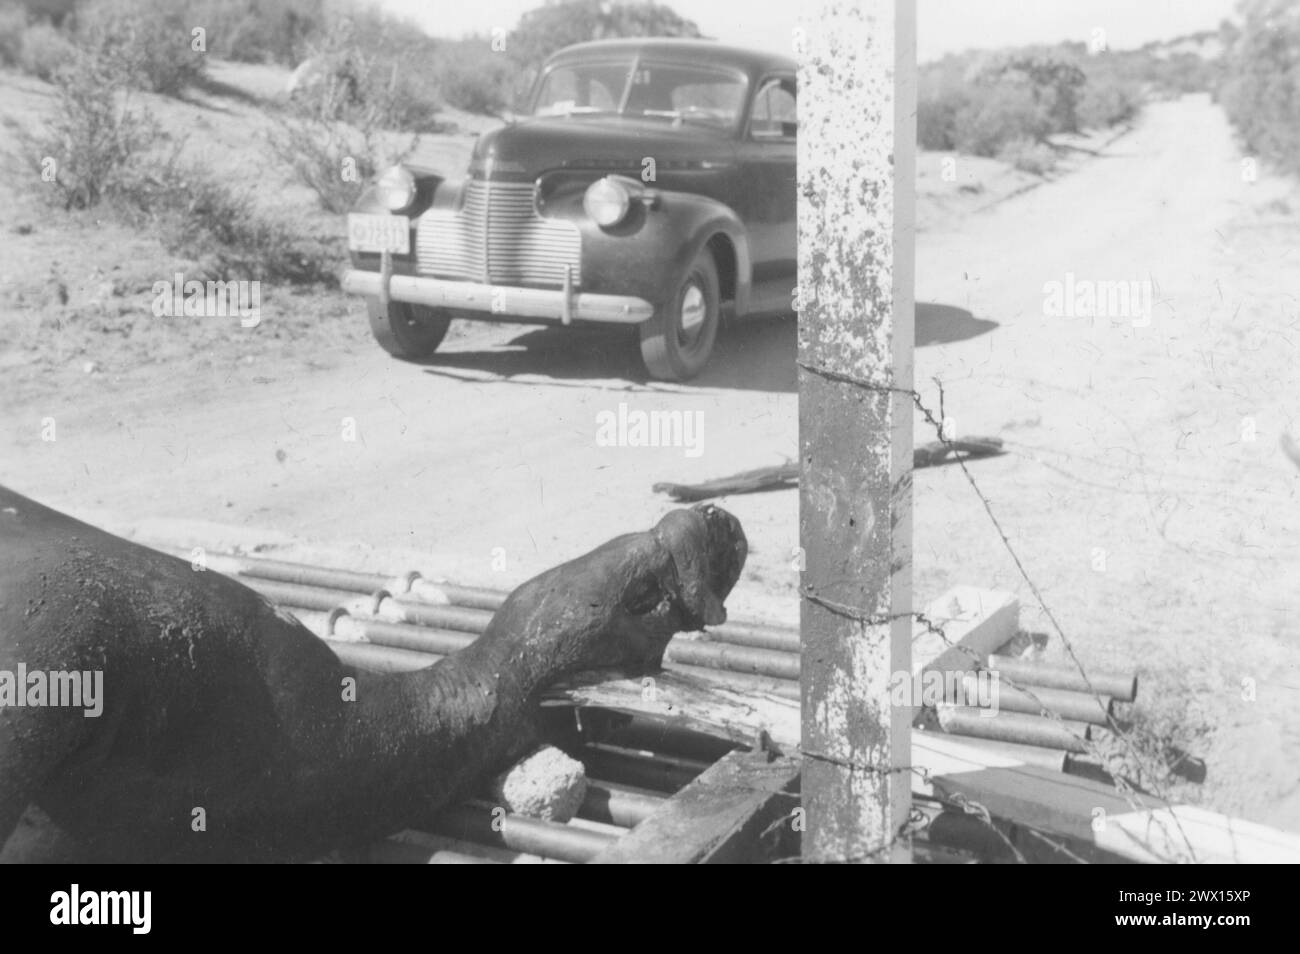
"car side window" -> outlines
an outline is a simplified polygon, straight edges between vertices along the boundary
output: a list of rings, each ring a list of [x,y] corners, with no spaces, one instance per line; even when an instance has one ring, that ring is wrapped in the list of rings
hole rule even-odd
[[[795,139],[797,132],[797,111],[794,79],[775,78],[765,82],[756,94],[750,120],[750,136],[756,140],[780,140]]]

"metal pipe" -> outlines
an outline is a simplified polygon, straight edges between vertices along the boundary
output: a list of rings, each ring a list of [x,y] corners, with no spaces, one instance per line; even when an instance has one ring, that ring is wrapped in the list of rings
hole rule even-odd
[[[425,668],[462,647],[456,644],[463,641],[466,646],[473,639],[450,631],[436,630],[432,631],[408,625],[369,620],[363,617],[343,616],[335,622],[336,635],[349,638],[324,638],[321,625],[307,625],[318,633],[346,664],[377,672],[402,672]],[[799,699],[798,683],[749,674],[690,666],[668,662],[664,668],[669,671],[691,676],[733,690],[763,692],[794,701]],[[445,647],[446,652],[434,652]]]
[[[384,590],[377,590],[374,610],[379,612],[399,614],[408,623],[478,634],[485,630],[493,615],[490,611],[459,606],[405,602],[394,599]],[[324,611],[356,601],[359,597],[357,592],[328,589],[250,578],[247,585],[274,602],[288,606]]]
[[[1133,702],[1137,691],[1137,674],[1126,675],[1112,671],[1089,672],[1087,682],[1075,667],[1032,662],[1014,657],[999,655],[989,655],[988,669],[997,671],[1006,678],[1023,685],[1033,685],[1082,692],[1089,692],[1088,682],[1096,693],[1123,702]]]
[[[799,680],[800,660],[798,655],[770,650],[691,639],[674,638],[669,644],[663,657],[667,661],[701,667],[743,672],[790,680]]]
[[[639,824],[660,808],[666,799],[646,793],[633,791],[607,782],[589,781],[586,796],[579,812],[580,817],[596,821],[632,828]]]
[[[577,863],[585,863],[616,840],[615,836],[576,827],[514,814],[501,815],[490,806],[474,804],[454,807],[440,812],[432,825],[434,831],[451,837]]]
[[[424,626],[448,629],[471,633],[478,635],[485,631],[493,616],[491,611],[451,605],[443,605],[402,602],[390,599],[384,602],[381,611],[389,609],[399,609],[406,622]]]
[[[1109,697],[1101,697],[1100,701],[1087,693],[1023,684],[1019,687],[1010,686],[998,680],[996,704],[1000,711],[1024,713],[1038,715],[1045,709],[1065,719],[1106,726],[1113,703]],[[950,698],[946,701],[967,705],[976,698],[979,688],[976,676],[968,674],[964,680],[965,698]]]
[[[508,592],[492,588],[467,586],[425,579],[417,574],[405,574],[411,580],[408,593],[394,590],[395,582],[404,577],[336,569],[261,558],[221,555],[219,559],[231,561],[238,575],[256,580],[343,591],[353,594],[366,594],[387,588],[400,603],[403,596],[410,596],[428,602],[435,595],[445,597],[452,606],[492,611],[500,607],[508,596]],[[710,641],[790,653],[799,653],[799,633],[797,627],[784,627],[753,621],[734,621],[704,631]],[[479,619],[471,617],[473,627],[482,624]],[[261,591],[261,585],[250,582],[250,586]],[[481,628],[470,628],[465,631],[481,632]],[[338,602],[348,601],[348,597],[342,596]]]
[[[440,657],[408,650],[355,641],[328,639],[326,643],[343,664],[360,669],[383,673],[409,672],[426,668],[437,662]]]
[[[508,594],[496,589],[441,582],[424,578],[417,573],[391,575],[345,570],[256,557],[221,555],[211,557],[212,562],[227,564],[235,575],[277,582],[343,590],[355,593],[369,593],[386,587],[398,597],[408,594],[394,590],[394,582],[404,579],[409,583],[411,596],[436,601],[439,596],[458,606],[494,610],[504,602]]]
[[[285,583],[346,590],[362,593],[370,592],[388,586],[394,578],[379,574],[304,565],[291,562],[241,556],[227,557],[223,556],[217,558],[232,564],[237,575]]]
[[[246,582],[251,588],[273,602],[287,606],[327,612],[344,603],[350,602],[358,598],[358,593],[350,591],[333,590],[255,579],[251,579]]]
[[[348,616],[336,620],[336,632],[342,635],[355,635],[374,644],[424,653],[440,657],[457,652],[474,642],[477,637],[471,634],[449,630],[427,628],[368,619],[364,617]]]
[[[942,704],[937,707],[939,722],[944,731],[951,734],[1060,749],[1070,752],[1087,752],[1085,741],[1090,738],[1088,724],[1068,721],[1060,722],[1047,718],[1016,713],[999,713],[988,716],[988,710]]]
[[[708,628],[703,634],[712,641],[797,654],[800,652],[800,637],[798,628],[780,627],[756,623],[735,622]]]
[[[600,744],[591,744],[583,747],[572,754],[586,766],[589,777],[669,794],[676,792],[708,768],[708,763],[702,761],[638,752]]]
[[[700,732],[690,730],[641,714],[628,714],[595,708],[583,711],[580,718],[585,739],[588,743],[604,743],[628,749],[647,750],[666,755],[679,756],[712,764],[738,747],[736,743]]]
[[[443,655],[455,652],[473,642],[475,637],[464,623],[491,618],[482,611],[442,606],[418,607],[385,599],[380,606],[381,611],[397,605],[405,615],[418,618],[414,623],[395,623],[351,614],[337,621],[338,632],[379,645]],[[706,678],[719,678],[715,673],[722,671],[787,680],[789,684],[785,689],[768,681],[749,684],[752,688],[798,699],[799,657],[786,653],[676,638],[669,643],[664,656],[665,667]],[[347,600],[337,600],[338,594],[285,584],[259,583],[257,589],[272,600],[293,607],[303,607],[313,610],[331,610]],[[725,682],[734,687],[741,682],[728,677]]]

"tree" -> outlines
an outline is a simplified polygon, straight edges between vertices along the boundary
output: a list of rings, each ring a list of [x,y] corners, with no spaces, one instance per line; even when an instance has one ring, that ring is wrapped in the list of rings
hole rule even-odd
[[[1239,130],[1248,148],[1270,157],[1292,170],[1300,170],[1300,69],[1300,8],[1285,0],[1245,0],[1240,7],[1242,25],[1226,55],[1227,77],[1220,98],[1229,117]]]
[[[1021,77],[1028,85],[1035,103],[1050,120],[1055,132],[1079,132],[1077,110],[1080,93],[1087,79],[1083,70],[1073,63],[1051,55],[1017,55],[1006,58],[990,71],[988,79],[996,81]]]
[[[649,0],[642,2],[611,2],[607,0],[558,0],[533,9],[522,15],[517,26],[508,38],[507,49],[524,70],[535,70],[551,53],[574,43],[606,38],[666,36],[671,37],[700,37],[701,33],[695,23],[680,16],[669,6]]]

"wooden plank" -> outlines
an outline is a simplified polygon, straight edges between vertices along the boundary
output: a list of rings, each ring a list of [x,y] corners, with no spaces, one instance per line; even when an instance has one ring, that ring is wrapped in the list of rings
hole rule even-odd
[[[730,753],[669,799],[633,830],[596,856],[591,863],[654,863],[658,864],[741,863],[765,861],[781,841],[780,835],[793,831],[792,826],[774,823],[797,807],[798,761],[784,758],[771,759],[764,751]]]
[[[816,862],[855,859],[906,862],[910,857],[906,841],[895,837],[908,819],[911,798],[906,771],[911,712],[894,710],[888,688],[893,673],[911,673],[911,528],[913,293],[913,202],[915,155],[915,9],[910,0],[822,0],[812,5],[805,23],[807,41],[799,70],[798,200],[800,492],[800,536],[805,558],[801,607],[805,858]]]
[[[904,773],[916,795],[958,798],[981,805],[996,817],[1133,861],[1185,860],[1262,863],[1280,861],[1300,864],[1300,836],[1189,806],[1169,806],[1150,796],[1135,796],[1131,802],[1112,786],[1047,768],[1009,746],[990,746],[919,729],[911,734],[911,773]],[[761,735],[770,747],[791,755],[797,753],[801,729],[798,703],[786,699],[731,691],[711,682],[666,673],[656,678],[653,693],[635,679],[601,681],[597,675],[553,690],[547,705],[588,705],[638,714],[754,747]]]
[[[1019,630],[1019,601],[1013,593],[958,584],[926,607],[925,619],[930,625],[921,623],[916,626],[912,646],[912,671],[973,671],[978,663],[987,663],[989,656],[1015,637]]]

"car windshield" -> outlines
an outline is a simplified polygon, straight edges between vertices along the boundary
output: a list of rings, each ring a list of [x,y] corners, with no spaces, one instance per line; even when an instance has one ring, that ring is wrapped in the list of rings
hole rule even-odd
[[[733,130],[738,124],[744,101],[747,82],[742,73],[688,64],[657,63],[629,57],[625,59],[556,66],[544,75],[535,101],[534,116],[565,116],[603,114],[653,118],[676,124],[696,124]]]

